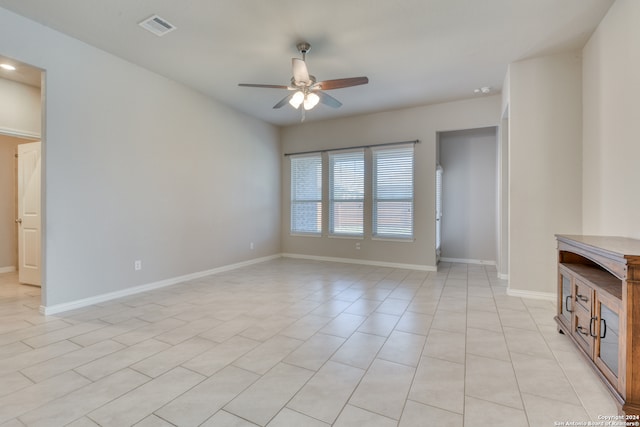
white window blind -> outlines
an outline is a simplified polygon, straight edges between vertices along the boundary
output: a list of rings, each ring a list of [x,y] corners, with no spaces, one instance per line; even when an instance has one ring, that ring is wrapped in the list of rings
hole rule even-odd
[[[352,152],[339,152],[329,153],[329,231],[330,235],[363,236],[364,177],[364,152],[360,150]]]
[[[409,239],[413,238],[413,226],[414,220],[413,211],[414,189],[414,147],[412,145],[399,147],[374,149],[373,154],[373,236],[380,238],[390,238]]]
[[[309,155],[290,157],[291,163],[291,233],[296,234],[321,234],[322,210],[322,158],[320,153]]]

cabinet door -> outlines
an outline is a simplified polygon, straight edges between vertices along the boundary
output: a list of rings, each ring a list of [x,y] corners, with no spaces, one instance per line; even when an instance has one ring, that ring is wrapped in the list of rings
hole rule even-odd
[[[596,339],[594,351],[594,361],[599,368],[611,383],[619,390],[618,378],[621,371],[623,361],[622,358],[620,335],[622,319],[620,315],[621,301],[606,294],[600,293],[596,293],[595,308],[595,313],[597,320],[597,324],[595,328]]]
[[[559,268],[558,275],[558,318],[567,329],[565,330],[569,330],[571,329],[574,300],[572,294],[572,278],[563,268]]]

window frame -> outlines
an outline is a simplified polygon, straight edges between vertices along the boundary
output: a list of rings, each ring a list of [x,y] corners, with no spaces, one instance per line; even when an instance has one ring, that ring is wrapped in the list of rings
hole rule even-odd
[[[366,184],[365,178],[366,174],[365,169],[367,165],[364,149],[358,149],[356,150],[347,150],[331,151],[327,152],[328,174],[328,179],[329,183],[328,188],[328,228],[327,233],[329,237],[339,237],[363,239],[365,230],[364,218],[365,216],[365,201],[367,196],[365,192]],[[353,166],[360,169],[355,176],[349,177],[347,171],[342,171],[341,177],[346,179],[342,184],[346,187],[350,185],[357,188],[360,191],[351,192],[342,190],[343,197],[336,196],[336,191],[336,160],[341,160],[345,163],[349,161],[356,161],[360,164]],[[356,227],[356,231],[350,232],[346,230],[348,223],[341,225],[336,223],[337,218],[336,211],[336,204],[340,204],[344,208],[343,212],[344,216],[348,216],[353,208],[347,206],[359,204],[359,210],[356,205],[355,213],[359,215],[358,222],[351,226]],[[360,192],[360,197],[353,197],[354,194]]]
[[[307,153],[309,154],[294,155],[290,156],[290,209],[289,207],[290,221],[289,230],[291,235],[304,236],[322,236],[323,226],[323,210],[324,206],[323,195],[323,159],[321,153]],[[298,197],[299,192],[296,186],[300,183],[298,178],[300,175],[296,173],[296,162],[305,160],[314,160],[315,164],[308,162],[316,169],[309,174],[315,174],[315,181],[317,185],[316,192],[316,198],[308,197]],[[316,204],[315,212],[316,212],[315,220],[305,217],[306,220],[316,224],[315,230],[305,229],[297,225],[296,216],[297,209],[293,206],[311,205]]]
[[[372,169],[371,185],[372,189],[371,200],[372,222],[371,227],[372,239],[378,240],[409,241],[414,241],[415,231],[415,149],[413,144],[388,147],[372,147],[371,165]],[[395,175],[380,173],[381,166],[378,161],[382,153],[388,160],[387,169],[400,166],[405,169],[405,177]],[[389,187],[410,184],[410,195],[390,192],[388,188],[382,189],[385,185]],[[391,206],[386,217],[387,223],[381,224],[380,206],[385,203],[401,205],[396,207]],[[402,204],[409,205],[409,218],[405,218],[402,214],[398,215],[394,210],[403,210]],[[404,225],[398,224],[395,229],[388,221],[405,222]],[[407,152],[410,152],[410,164],[406,164]],[[381,176],[386,176],[391,178],[385,181],[381,181]],[[397,152],[397,156],[393,157],[393,152]],[[386,227],[389,231],[380,231]],[[408,228],[408,232],[402,230]]]

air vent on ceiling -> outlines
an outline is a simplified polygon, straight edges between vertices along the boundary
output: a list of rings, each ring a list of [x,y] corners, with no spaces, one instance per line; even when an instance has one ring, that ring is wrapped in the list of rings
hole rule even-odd
[[[143,28],[158,36],[162,36],[176,29],[176,27],[162,18],[157,15],[154,15],[140,22],[139,25]]]

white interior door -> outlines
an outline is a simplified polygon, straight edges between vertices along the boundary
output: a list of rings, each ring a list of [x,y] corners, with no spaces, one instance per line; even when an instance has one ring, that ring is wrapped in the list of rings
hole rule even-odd
[[[16,221],[18,225],[18,254],[19,282],[39,286],[41,285],[41,141],[28,143],[18,145],[18,217]]]

